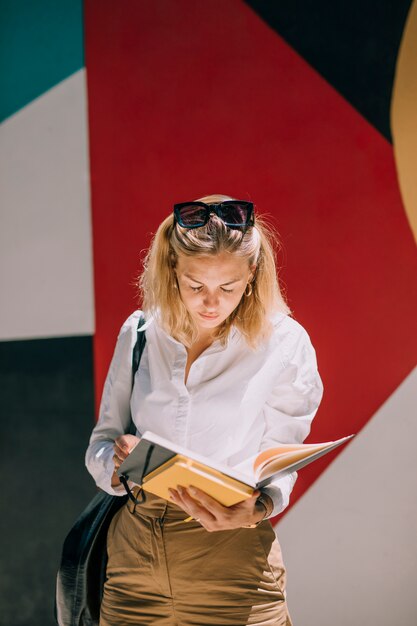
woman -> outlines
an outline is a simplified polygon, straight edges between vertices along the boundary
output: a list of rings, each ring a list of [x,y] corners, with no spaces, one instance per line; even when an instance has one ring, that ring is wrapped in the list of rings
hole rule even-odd
[[[281,442],[303,442],[322,397],[322,384],[317,369],[315,353],[305,329],[291,317],[279,287],[270,232],[259,216],[254,217],[253,204],[214,194],[195,201],[175,205],[174,212],[161,223],[149,249],[140,282],[147,341],[131,393],[131,358],[140,311],[130,316],[121,329],[103,393],[98,423],[93,431],[86,456],[86,465],[99,487],[112,494],[124,494],[115,471],[147,430],[241,471],[249,471],[257,452]],[[296,475],[281,478],[243,502],[227,508],[199,490],[181,485],[171,491],[171,502],[143,492],[141,505],[125,505],[112,520],[108,535],[108,566],[101,612],[100,626],[116,626],[130,624],[168,626],[291,625],[285,597],[285,572],[279,544],[269,519],[286,508]],[[131,415],[137,430],[136,436],[127,434]]]

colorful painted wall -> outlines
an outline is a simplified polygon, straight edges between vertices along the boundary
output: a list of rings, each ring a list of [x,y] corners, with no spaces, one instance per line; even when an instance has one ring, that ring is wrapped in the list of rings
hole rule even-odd
[[[369,0],[334,3],[327,0],[271,3],[236,0],[197,0],[49,2],[32,0],[23,8],[10,1],[1,3],[0,130],[1,257],[0,370],[3,398],[1,428],[4,470],[14,467],[6,483],[1,538],[4,544],[0,578],[4,583],[0,623],[20,625],[52,624],[53,584],[63,535],[95,489],[83,466],[83,455],[107,368],[120,324],[138,304],[133,284],[150,237],[175,202],[216,192],[253,200],[259,213],[268,213],[282,237],[281,276],[294,317],[307,328],[315,347],[325,391],[309,440],[329,440],[355,431],[358,435],[346,448],[300,472],[289,509],[274,521],[289,573],[288,598],[295,626],[349,626],[353,623],[415,626],[417,603],[411,582],[417,577],[417,462],[413,447],[417,436],[417,188],[413,171],[416,156],[417,94],[417,8],[408,0],[374,3]],[[15,589],[27,588],[24,602]]]

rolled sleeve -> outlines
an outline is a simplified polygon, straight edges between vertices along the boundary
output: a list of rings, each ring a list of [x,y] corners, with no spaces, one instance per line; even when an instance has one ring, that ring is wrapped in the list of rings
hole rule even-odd
[[[310,432],[311,423],[317,411],[323,395],[323,385],[317,367],[316,354],[307,332],[298,324],[290,335],[284,352],[285,356],[285,365],[279,375],[275,385],[263,408],[263,413],[265,428],[262,439],[260,450],[271,448],[283,443],[302,443]],[[280,513],[288,506],[290,495],[297,478],[297,473],[295,472],[272,481],[263,491],[270,496],[274,504],[274,509],[269,517],[273,517]]]
[[[113,458],[113,450],[114,440],[119,436],[129,432],[131,421],[130,401],[132,386],[132,353],[136,340],[136,330],[141,311],[136,311],[124,323],[119,333],[111,363],[105,382],[100,405],[98,421],[93,430],[85,456],[85,461],[87,469],[94,479],[98,487],[113,495],[125,495],[123,486],[115,488],[111,487],[111,481],[114,470]]]

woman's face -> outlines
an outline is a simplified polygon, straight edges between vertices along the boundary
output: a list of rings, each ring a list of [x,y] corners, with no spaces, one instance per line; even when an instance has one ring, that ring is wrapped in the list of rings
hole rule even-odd
[[[184,255],[179,255],[175,269],[178,281],[180,296],[187,310],[196,323],[202,336],[207,336],[229,316],[239,304],[248,282],[252,279],[255,267],[249,268],[247,260],[229,253],[224,252],[217,255],[210,255],[198,257],[188,257]]]

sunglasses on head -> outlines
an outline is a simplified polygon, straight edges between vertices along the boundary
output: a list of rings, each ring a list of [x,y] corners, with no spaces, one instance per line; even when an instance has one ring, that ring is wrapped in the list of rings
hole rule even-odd
[[[253,203],[248,201],[227,200],[220,203],[209,204],[199,201],[185,202],[174,205],[174,223],[178,223],[181,227],[191,229],[203,226],[208,222],[211,214],[214,213],[230,228],[235,229],[243,229],[254,224]]]

